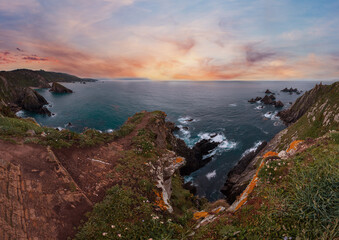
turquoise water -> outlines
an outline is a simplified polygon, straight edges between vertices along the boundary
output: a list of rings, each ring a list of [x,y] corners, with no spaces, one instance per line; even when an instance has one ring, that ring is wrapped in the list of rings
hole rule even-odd
[[[45,89],[38,90],[50,102],[49,110],[57,115],[50,117],[23,112],[18,113],[23,116],[33,116],[41,125],[65,128],[67,123],[71,122],[73,126],[69,129],[76,131],[81,131],[86,127],[93,128],[103,131],[117,129],[134,113],[144,110],[150,111],[157,110],[165,111],[168,115],[167,119],[176,123],[181,129],[176,136],[183,138],[190,147],[203,138],[210,138],[210,134],[216,133],[214,140],[220,142],[219,146],[216,150],[214,159],[203,168],[185,178],[194,182],[198,190],[198,195],[207,197],[210,201],[223,197],[219,190],[223,185],[228,172],[238,161],[243,153],[247,150],[254,147],[260,141],[267,141],[285,127],[275,115],[276,109],[272,106],[265,106],[261,109],[259,103],[251,104],[246,101],[252,97],[263,96],[267,88],[277,93],[276,97],[288,107],[299,95],[280,92],[284,87],[291,87],[300,89],[304,91],[311,89],[317,83],[304,81],[294,82],[192,82],[186,81],[182,82],[174,81],[159,82],[153,81],[125,80],[123,81],[100,81],[93,83],[82,84],[78,83],[63,84],[73,90],[74,94],[54,94]],[[191,117],[194,121],[185,121]]]

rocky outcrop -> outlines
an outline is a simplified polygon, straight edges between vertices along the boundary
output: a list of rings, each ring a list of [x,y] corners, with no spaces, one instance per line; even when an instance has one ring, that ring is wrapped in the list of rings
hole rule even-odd
[[[5,105],[15,111],[22,109],[29,111],[35,112],[35,113],[51,115],[50,111],[43,105],[49,104],[48,103],[45,98],[38,93],[34,90],[28,87],[23,88],[14,84],[4,77],[0,76],[0,98]]]
[[[257,102],[258,101],[262,100],[262,97],[258,97],[260,96],[256,97],[255,99],[253,98],[249,100],[248,101],[248,102],[253,103]]]
[[[281,120],[282,120],[288,125],[297,121],[303,114],[307,112],[310,107],[318,100],[318,96],[325,90],[324,85],[320,84],[319,84],[309,91],[307,91],[300,97],[299,97],[289,109],[279,112],[277,116],[279,116]]]
[[[265,94],[275,94],[269,90],[268,88],[265,92]]]
[[[45,98],[35,91],[29,88],[24,88],[22,95],[21,93],[17,102],[19,106],[26,110],[41,114],[46,114],[50,116],[51,116],[51,112],[43,105],[49,104],[48,103]]]
[[[275,101],[275,107],[280,108],[284,106],[284,105],[281,101],[277,101],[276,103]]]
[[[281,92],[289,92],[291,95],[293,93],[300,94],[300,91],[296,88],[293,89],[292,86],[290,89],[286,88],[285,87],[282,91],[281,89]]]
[[[239,184],[240,180],[246,176],[251,169],[248,169],[248,167],[251,162],[258,154],[267,144],[267,142],[263,142],[258,146],[256,150],[250,152],[241,158],[237,165],[228,173],[226,182],[221,190],[221,192],[225,195],[227,200],[229,204],[231,204],[235,201],[236,197],[242,193],[246,187],[246,184]]]
[[[262,100],[261,98],[261,102],[268,105],[268,104],[272,104],[276,103],[273,101],[277,98],[274,97],[274,95],[266,95]]]
[[[59,83],[55,82],[53,82],[52,87],[49,91],[51,92],[58,93],[73,93],[73,91],[72,90],[67,88]]]
[[[186,156],[186,161],[187,161],[186,165],[181,168],[180,171],[181,175],[188,175],[197,170],[203,167],[212,160],[212,156],[205,158],[203,157],[208,154],[219,145],[219,143],[204,139],[195,144],[195,145],[191,150],[190,148],[190,152],[188,156]]]

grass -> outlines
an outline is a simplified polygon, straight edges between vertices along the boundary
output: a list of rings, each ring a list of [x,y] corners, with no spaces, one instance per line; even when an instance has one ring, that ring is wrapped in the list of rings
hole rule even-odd
[[[181,228],[174,222],[160,214],[154,214],[153,206],[146,198],[129,188],[125,187],[115,186],[108,191],[104,200],[100,203],[96,204],[93,210],[89,215],[89,220],[85,223],[76,236],[75,239],[81,240],[94,239],[146,239],[172,239],[173,235],[178,235]]]
[[[333,239],[338,238],[339,226],[339,146],[336,140],[337,134],[333,134],[336,136],[330,138],[324,139],[318,144],[312,147],[290,159],[284,160],[272,159],[268,161],[259,174],[260,182],[248,199],[247,203],[239,211],[234,214],[225,215],[216,222],[205,228],[202,228],[196,236],[196,239],[282,239]]]
[[[24,143],[35,143],[60,149],[61,148],[68,148],[73,146],[78,147],[90,147],[99,145],[113,141],[128,135],[136,128],[136,124],[140,123],[145,113],[137,113],[116,131],[112,133],[105,133],[92,129],[87,130],[82,133],[78,133],[67,130],[60,131],[53,128],[43,127],[37,124],[34,120],[18,118],[7,113],[6,108],[0,108],[4,109],[3,116],[0,116],[0,138],[6,140],[15,141],[19,138],[24,139]],[[142,143],[142,148],[146,150],[151,147]],[[29,130],[33,130],[36,135],[31,136],[28,132]],[[10,115],[9,117],[5,115]]]

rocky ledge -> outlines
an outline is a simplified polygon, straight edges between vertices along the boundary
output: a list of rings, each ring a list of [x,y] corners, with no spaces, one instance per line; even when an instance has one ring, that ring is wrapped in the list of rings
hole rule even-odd
[[[49,90],[50,92],[59,93],[73,93],[73,91],[72,90],[67,88],[59,83],[55,82],[54,81],[50,90]]]
[[[256,150],[251,151],[247,154],[243,156],[235,167],[228,173],[226,182],[221,190],[221,191],[226,197],[227,203],[232,204],[236,199],[236,197],[240,195],[245,189],[247,185],[241,184],[236,184],[240,182],[240,179],[245,178],[248,173],[249,169],[247,169],[252,160],[256,157],[256,156],[267,144],[267,142],[263,142],[258,146]],[[253,165],[253,169],[255,169],[255,165]]]

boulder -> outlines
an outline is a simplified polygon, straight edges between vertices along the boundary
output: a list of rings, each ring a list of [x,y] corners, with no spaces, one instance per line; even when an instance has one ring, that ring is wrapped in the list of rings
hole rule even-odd
[[[263,98],[261,97],[259,97],[259,96],[255,98],[255,101],[259,101]]]
[[[53,82],[52,87],[49,91],[51,92],[58,93],[73,93],[73,91],[60,84],[56,82]]]
[[[272,94],[272,93],[268,88],[265,92],[265,94]]]

